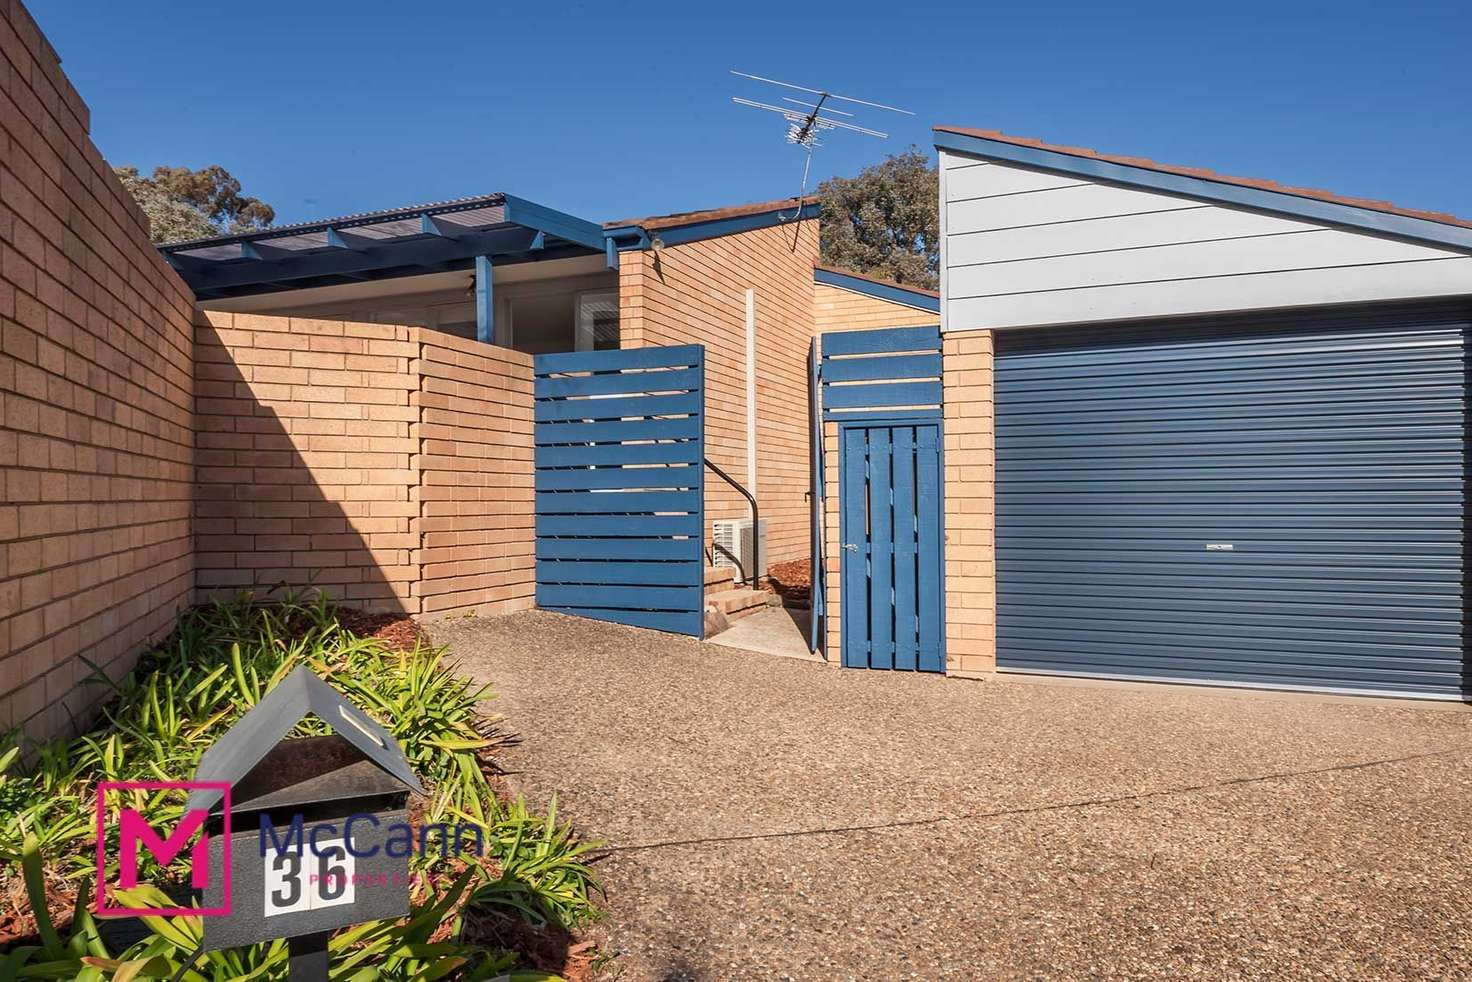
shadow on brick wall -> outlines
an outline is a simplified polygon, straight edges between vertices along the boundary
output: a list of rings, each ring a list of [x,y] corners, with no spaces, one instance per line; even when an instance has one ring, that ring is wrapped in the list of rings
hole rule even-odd
[[[198,596],[205,600],[249,590],[259,593],[281,587],[318,589],[331,599],[368,610],[400,614],[418,614],[414,521],[418,514],[412,396],[418,382],[410,369],[414,350],[405,327],[210,313],[196,328],[196,487],[194,526]]]

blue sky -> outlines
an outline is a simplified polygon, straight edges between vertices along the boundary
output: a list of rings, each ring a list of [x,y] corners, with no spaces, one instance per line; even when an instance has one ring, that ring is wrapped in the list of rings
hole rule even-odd
[[[850,134],[832,135],[814,160],[814,179],[851,172],[914,143],[930,151],[929,126],[940,122],[1002,131],[1472,216],[1472,79],[1467,72],[1472,2],[1423,0],[1201,4],[1047,0],[1039,3],[699,2],[398,2],[306,0],[244,4],[28,0],[92,112],[94,139],[114,164],[223,164],[286,222],[504,190],[598,221],[794,195],[802,156],[782,141],[782,120],[730,104],[736,93],[768,101],[781,94],[726,74],[733,67],[912,109],[915,118],[864,110],[861,121],[893,134],[887,142]]]

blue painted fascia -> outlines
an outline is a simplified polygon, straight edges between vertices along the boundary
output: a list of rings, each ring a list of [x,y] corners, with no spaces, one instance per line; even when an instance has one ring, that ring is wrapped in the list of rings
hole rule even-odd
[[[626,225],[617,227],[605,228],[603,232],[606,240],[615,244],[615,248],[621,251],[647,248],[651,240],[649,235],[642,227],[635,225]]]
[[[890,302],[938,313],[940,309],[940,301],[938,297],[888,284],[878,283],[862,277],[816,268],[814,272],[814,282],[848,290]]]
[[[674,246],[818,217],[822,207],[815,202],[805,204],[794,213],[786,206],[758,213],[692,222],[684,225],[664,226],[652,231],[636,224],[605,228],[604,235],[614,243],[617,251],[643,250],[651,248],[654,239],[658,238],[663,246]]]
[[[1472,229],[1464,227],[1313,198],[1183,175],[946,131],[934,131],[934,147],[1061,173],[1169,193],[1204,201],[1254,209],[1361,231],[1445,247],[1472,251]]]

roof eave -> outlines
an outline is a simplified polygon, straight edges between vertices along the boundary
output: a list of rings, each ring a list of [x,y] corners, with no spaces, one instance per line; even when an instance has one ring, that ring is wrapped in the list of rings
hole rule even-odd
[[[1048,171],[1173,194],[1194,199],[1306,219],[1343,228],[1464,251],[1472,250],[1472,228],[1445,224],[1415,217],[1237,184],[1169,172],[965,134],[939,127],[934,130],[934,144],[937,149],[959,152]]]
[[[847,290],[877,299],[939,314],[940,298],[927,291],[908,289],[902,285],[883,282],[864,276],[819,266],[814,268],[814,282]]]
[[[670,224],[662,222],[626,223],[603,228],[603,234],[620,252],[655,248],[656,239],[659,247],[678,245],[817,218],[821,211],[821,204],[815,201],[807,201],[793,212],[791,201],[764,210],[743,214],[693,220],[685,223]]]

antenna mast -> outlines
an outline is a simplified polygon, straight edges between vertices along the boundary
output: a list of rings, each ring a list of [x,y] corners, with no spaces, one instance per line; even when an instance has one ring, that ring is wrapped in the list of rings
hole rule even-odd
[[[828,131],[843,130],[883,139],[888,137],[887,133],[833,117],[840,116],[853,120],[856,113],[831,107],[827,103],[835,101],[913,116],[914,112],[879,103],[838,95],[827,90],[808,87],[734,70],[730,74],[755,81],[817,96],[816,102],[804,101],[787,96],[780,97],[788,106],[780,106],[735,96],[731,99],[736,104],[780,114],[788,123],[786,141],[806,151],[801,188],[798,196],[799,210],[805,194],[813,151],[822,146],[819,135]]]

